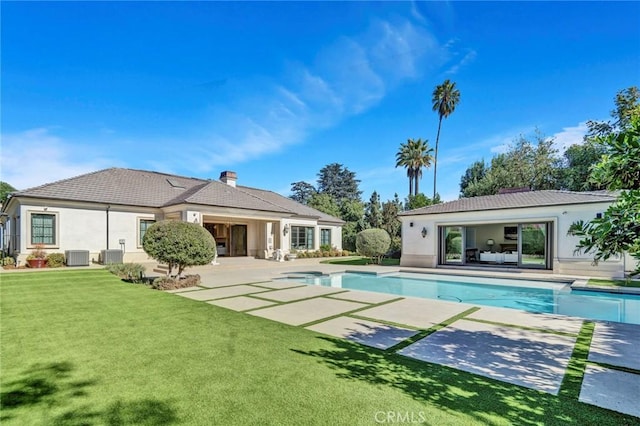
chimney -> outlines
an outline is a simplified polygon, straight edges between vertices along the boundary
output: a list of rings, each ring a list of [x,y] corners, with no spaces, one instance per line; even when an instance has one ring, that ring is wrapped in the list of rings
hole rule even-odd
[[[236,187],[237,176],[236,172],[230,171],[223,171],[220,176],[220,180],[224,183],[231,186]]]

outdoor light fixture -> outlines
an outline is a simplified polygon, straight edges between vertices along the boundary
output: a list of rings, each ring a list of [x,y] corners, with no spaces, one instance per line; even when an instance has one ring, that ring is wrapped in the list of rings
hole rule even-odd
[[[492,239],[488,239],[487,241],[487,245],[488,245],[491,250],[492,248],[495,243],[496,242]]]
[[[421,233],[422,237],[425,238],[428,232],[426,228],[427,227],[423,227]]]
[[[283,229],[283,235],[286,236],[289,231],[289,224],[285,224],[284,228]]]

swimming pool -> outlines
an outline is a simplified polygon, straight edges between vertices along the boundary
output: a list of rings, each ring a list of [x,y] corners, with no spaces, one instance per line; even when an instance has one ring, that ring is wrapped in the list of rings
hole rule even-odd
[[[285,280],[301,282],[306,284],[376,292],[473,304],[508,308],[541,313],[551,313],[581,317],[588,319],[640,324],[640,296],[572,290],[568,282],[555,282],[511,279],[440,275],[432,274],[402,273],[381,275],[348,272],[337,274],[325,275],[311,274],[290,274]]]

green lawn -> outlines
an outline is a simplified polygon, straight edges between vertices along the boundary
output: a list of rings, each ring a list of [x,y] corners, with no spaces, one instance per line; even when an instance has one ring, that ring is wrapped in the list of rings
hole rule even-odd
[[[331,264],[348,265],[365,265],[372,264],[370,258],[366,257],[361,257],[351,257],[343,259],[337,258],[326,260],[321,261],[321,263]],[[382,263],[383,266],[398,266],[400,263],[400,259],[383,258]]]
[[[126,283],[102,270],[66,270],[5,274],[0,275],[1,317],[1,400],[0,423],[4,425],[109,424],[184,424],[205,425],[214,424],[343,425],[376,424],[376,420],[394,418],[434,425],[585,424],[611,425],[632,424],[638,420],[577,402],[578,382],[569,380],[558,397],[388,353],[196,301]],[[579,372],[581,362],[574,362]]]
[[[587,284],[593,286],[619,287],[631,287],[640,288],[640,281],[636,280],[615,280],[597,279],[589,279]]]

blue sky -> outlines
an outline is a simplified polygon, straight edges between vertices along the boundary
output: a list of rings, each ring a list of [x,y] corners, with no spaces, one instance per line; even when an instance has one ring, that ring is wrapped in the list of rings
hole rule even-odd
[[[315,184],[316,174],[323,166],[337,161],[356,173],[365,201],[376,189],[384,200],[409,192],[405,171],[394,167],[397,148],[409,138],[424,138],[434,145],[439,117],[430,109],[433,88],[447,78],[456,82],[462,96],[459,106],[443,124],[438,165],[438,191],[446,201],[458,198],[460,177],[473,161],[490,158],[521,134],[531,136],[536,128],[557,142],[559,149],[582,139],[587,119],[607,119],[617,91],[640,83],[640,2],[257,2],[1,2],[1,117],[2,149],[0,179],[21,189],[108,167],[125,167],[217,179],[224,169],[238,172],[239,184],[269,189],[288,195],[291,183],[302,180]],[[431,196],[434,172],[425,169],[420,190]]]

